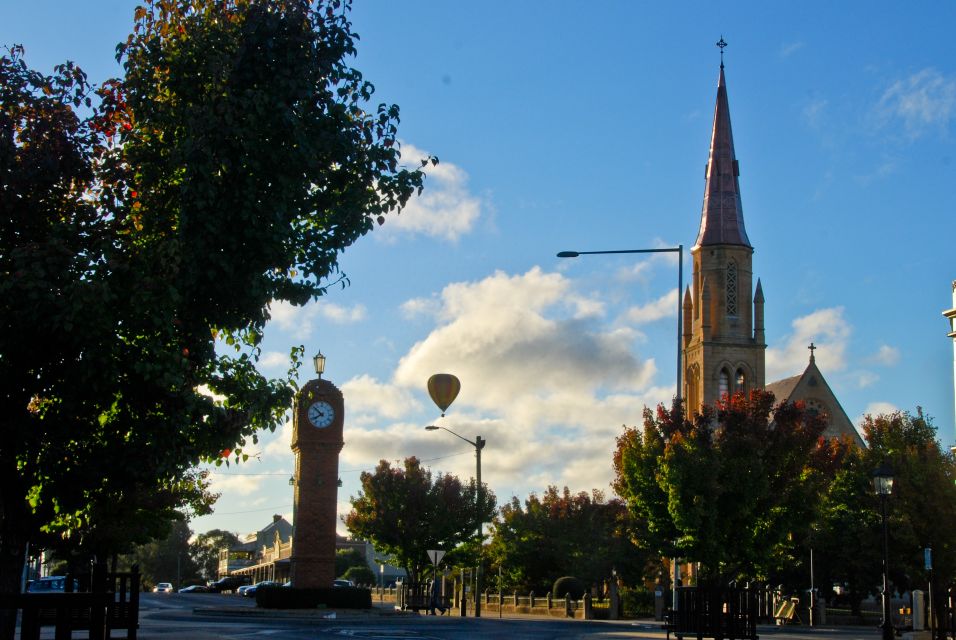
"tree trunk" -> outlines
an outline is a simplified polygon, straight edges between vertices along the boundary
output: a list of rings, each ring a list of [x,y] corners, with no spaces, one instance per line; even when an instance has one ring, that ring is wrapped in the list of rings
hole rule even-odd
[[[29,516],[23,508],[22,501],[4,491],[2,497],[3,502],[0,517],[0,596],[19,594],[21,580],[25,559],[27,539],[22,526]],[[0,609],[0,640],[14,640],[16,623],[16,609]]]

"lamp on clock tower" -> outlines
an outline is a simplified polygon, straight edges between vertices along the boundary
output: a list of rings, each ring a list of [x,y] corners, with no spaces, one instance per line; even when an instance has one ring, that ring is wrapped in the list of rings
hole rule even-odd
[[[293,417],[293,433],[291,447],[295,455],[294,496],[294,529],[291,560],[291,580],[295,587],[330,587],[335,577],[336,523],[338,476],[338,456],[344,444],[343,437],[344,402],[342,392],[330,382],[321,378],[326,358],[320,353],[313,358],[317,378],[306,383],[296,395]]]

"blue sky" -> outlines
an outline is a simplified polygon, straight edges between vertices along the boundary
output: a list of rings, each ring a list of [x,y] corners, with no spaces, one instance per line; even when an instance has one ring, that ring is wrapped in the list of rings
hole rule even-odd
[[[802,372],[813,340],[818,364],[850,417],[857,425],[864,413],[921,407],[935,419],[943,445],[954,443],[953,348],[941,310],[951,307],[956,223],[956,47],[952,43],[954,3],[833,2],[719,3],[569,2],[471,3],[357,1],[352,17],[361,39],[355,64],[376,87],[376,100],[401,105],[403,152],[413,159],[428,152],[440,158],[422,197],[345,253],[340,262],[352,285],[302,309],[275,306],[265,342],[264,369],[279,376],[291,345],[327,354],[327,376],[346,396],[345,446],[340,461],[340,511],[358,491],[359,474],[381,460],[420,456],[433,470],[473,476],[473,450],[447,433],[423,431],[440,418],[424,387],[430,374],[450,371],[461,378],[462,394],[439,423],[469,438],[485,437],[482,477],[502,501],[556,484],[576,490],[609,489],[612,450],[622,425],[639,423],[642,409],[671,397],[675,381],[676,261],[673,257],[595,256],[560,261],[557,251],[692,246],[697,234],[719,63],[716,41],[724,35],[727,80],[747,232],[755,249],[753,264],[765,292],[768,382]],[[0,1],[0,44],[23,43],[29,64],[47,72],[59,61],[72,58],[97,82],[119,73],[112,50],[130,29],[135,3],[116,0],[91,3]],[[261,439],[259,460],[215,472],[214,488],[223,493],[215,514],[193,521],[193,530],[255,531],[278,512],[291,518],[289,427]],[[685,283],[692,266],[685,252]]]

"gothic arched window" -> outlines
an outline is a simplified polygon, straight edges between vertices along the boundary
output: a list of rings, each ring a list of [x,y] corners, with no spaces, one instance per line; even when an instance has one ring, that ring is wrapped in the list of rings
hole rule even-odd
[[[719,376],[719,385],[718,389],[719,393],[719,397],[722,399],[730,394],[730,377],[726,369],[721,369]]]
[[[736,379],[735,381],[736,385],[735,387],[737,391],[744,391],[746,384],[746,378],[744,370],[742,368],[738,368],[736,372]]]
[[[728,263],[726,273],[726,311],[728,316],[738,316],[737,294],[738,284],[738,275],[736,262],[732,260]]]

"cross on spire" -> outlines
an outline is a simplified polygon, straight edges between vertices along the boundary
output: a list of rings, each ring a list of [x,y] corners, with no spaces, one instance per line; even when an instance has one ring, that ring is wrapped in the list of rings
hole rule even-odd
[[[721,64],[721,68],[725,67],[724,66],[723,59],[724,49],[728,44],[721,35],[720,40],[715,44],[720,50]]]
[[[810,360],[813,363],[815,359],[814,356],[814,351],[819,347],[816,347],[812,341],[808,347],[811,353]]]

